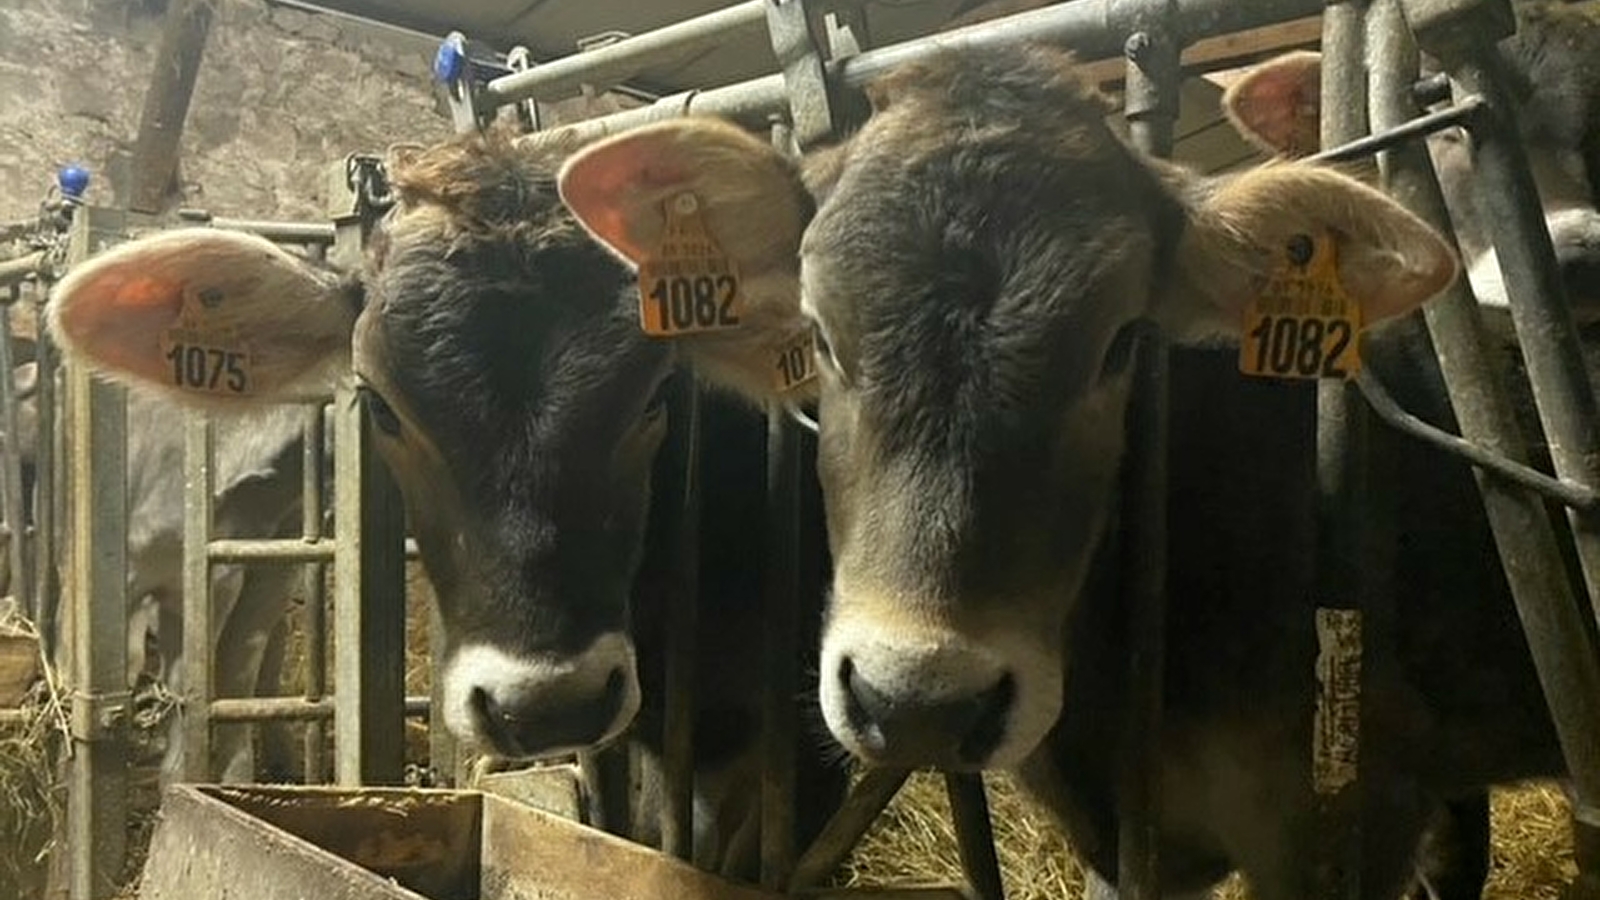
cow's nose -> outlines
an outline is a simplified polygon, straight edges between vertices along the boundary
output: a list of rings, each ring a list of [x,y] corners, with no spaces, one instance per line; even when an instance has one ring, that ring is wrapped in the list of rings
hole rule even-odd
[[[892,694],[872,685],[847,656],[842,659],[837,673],[846,698],[846,713],[852,730],[865,751],[881,763],[903,762],[913,765],[932,763],[949,767],[981,766],[997,748],[1005,733],[1007,717],[1015,700],[1016,682],[1012,674],[1005,671],[993,685],[977,691],[946,693],[935,688]]]
[[[595,640],[589,647],[574,654],[516,654],[482,642],[457,648],[443,672],[444,713],[447,725],[459,737],[482,748],[487,753],[520,760],[557,755],[587,749],[616,737],[630,724],[638,709],[640,694],[632,643],[624,633],[609,633]]]
[[[588,685],[580,689],[558,678],[530,679],[519,682],[500,681],[478,685],[471,689],[470,703],[480,731],[499,752],[511,757],[532,757],[550,754],[558,749],[586,747],[599,743],[611,734],[624,707],[628,675],[622,666],[613,668],[596,690]]]

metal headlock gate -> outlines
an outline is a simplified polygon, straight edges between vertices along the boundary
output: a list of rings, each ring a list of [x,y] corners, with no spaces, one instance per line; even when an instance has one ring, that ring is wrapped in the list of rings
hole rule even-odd
[[[767,28],[781,72],[743,83],[675,94],[647,106],[550,131],[587,139],[689,112],[720,115],[772,132],[780,147],[799,152],[841,130],[850,93],[901,64],[950,47],[1000,53],[1024,38],[1062,44],[1089,60],[1126,56],[1125,111],[1135,143],[1156,156],[1170,153],[1183,50],[1200,40],[1324,12],[1323,134],[1326,160],[1380,152],[1385,184],[1408,206],[1448,234],[1438,182],[1416,139],[1441,127],[1464,125],[1474,138],[1479,196],[1489,218],[1557,478],[1531,473],[1505,390],[1492,376],[1470,289],[1460,282],[1424,312],[1431,333],[1465,441],[1431,430],[1394,407],[1374,378],[1319,387],[1317,580],[1322,618],[1355,625],[1318,702],[1336,729],[1319,749],[1359,761],[1361,657],[1359,622],[1387,604],[1382,577],[1360,554],[1368,475],[1364,459],[1369,416],[1471,460],[1572,776],[1581,897],[1600,897],[1600,652],[1588,642],[1578,591],[1600,612],[1600,533],[1596,523],[1600,422],[1510,106],[1494,71],[1492,44],[1512,29],[1509,0],[1235,0],[1077,0],[902,44],[873,49],[848,6],[792,0],[750,1],[550,63],[529,64],[525,52],[507,72],[473,58],[458,36],[450,100],[458,129],[474,129],[504,106],[515,106],[529,128],[539,124],[535,103],[615,86],[646,64],[752,29]],[[364,419],[346,390],[335,397],[338,516],[332,542],[320,532],[320,415],[308,417],[305,536],[302,540],[233,542],[209,538],[206,431],[198,421],[188,429],[185,567],[191,684],[186,735],[191,766],[208,758],[209,723],[266,717],[325,719],[330,708],[318,681],[307,700],[212,701],[206,686],[208,566],[220,561],[335,562],[339,696],[332,702],[342,783],[397,782],[402,712],[400,582],[402,534],[394,490],[371,455]],[[126,714],[123,578],[123,410],[119,393],[76,372],[68,378],[73,539],[69,595],[79,607],[74,656],[72,831],[74,898],[100,897],[122,857],[120,718]],[[1136,531],[1127,576],[1137,645],[1130,659],[1132,717],[1119,782],[1122,897],[1155,899],[1161,785],[1149,760],[1160,736],[1165,571],[1166,346],[1153,331],[1141,340],[1124,501]],[[761,877],[764,886],[797,890],[819,886],[839,865],[907,778],[904,770],[868,770],[815,844],[795,858],[792,852],[793,650],[799,591],[796,552],[801,436],[786,410],[769,411],[768,474],[772,567],[769,573]],[[669,853],[692,854],[689,667],[697,554],[684,552],[670,600],[663,842]],[[1360,897],[1359,785],[1353,782],[1322,794],[1326,832],[1317,898]],[[968,879],[985,900],[1002,895],[980,778],[953,774],[947,780]],[[583,760],[598,823],[615,826],[626,763],[607,752]],[[1450,72],[1456,94],[1452,111],[1418,117],[1418,44]],[[371,217],[358,192],[331,231],[289,237],[355,253]],[[1566,505],[1586,584],[1568,583],[1543,503],[1548,496]],[[114,214],[92,209],[75,223],[74,258],[82,258],[125,224]],[[696,547],[697,486],[691,477],[677,498],[683,513],[672,539],[687,550]],[[677,429],[665,452],[692,473],[698,441],[693,428]],[[674,398],[674,422],[695,421],[696,395],[690,387]]]

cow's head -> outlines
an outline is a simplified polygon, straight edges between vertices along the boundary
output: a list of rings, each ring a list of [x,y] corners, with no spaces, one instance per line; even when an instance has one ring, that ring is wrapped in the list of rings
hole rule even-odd
[[[1592,62],[1600,56],[1600,2],[1552,2],[1525,0],[1516,4],[1518,31],[1499,46],[1518,123],[1572,309],[1580,325],[1600,324],[1600,70]],[[1230,86],[1224,97],[1224,109],[1242,134],[1269,151],[1291,156],[1317,151],[1320,108],[1320,55],[1297,51],[1260,64]],[[1472,284],[1481,301],[1491,307],[1503,307],[1509,302],[1491,241],[1491,223],[1481,209],[1472,172],[1471,142],[1462,128],[1438,133],[1427,141]]]
[[[821,705],[831,730],[850,750],[870,761],[967,767],[1013,765],[1036,746],[1061,713],[1065,628],[1114,506],[1129,392],[1132,326],[1153,319],[1181,337],[1236,336],[1244,303],[1296,236],[1329,234],[1338,247],[1340,276],[1371,322],[1409,310],[1453,278],[1455,261],[1432,231],[1380,194],[1335,172],[1282,164],[1212,183],[1141,158],[1121,143],[1105,125],[1106,107],[1057,51],[1022,47],[1003,55],[953,56],[909,67],[876,86],[872,119],[845,144],[812,157],[804,174],[818,206],[801,240],[800,313],[814,326],[820,372],[820,467],[836,569],[820,678]],[[684,119],[616,137],[578,153],[562,173],[562,193],[600,239],[628,253],[629,191],[591,193],[586,184],[599,172],[613,185],[696,178],[723,191],[733,232],[800,228],[775,205],[794,190],[794,178],[766,145],[716,124]]]
[[[652,460],[666,430],[662,387],[680,360],[755,398],[771,392],[772,327],[707,338],[651,339],[639,331],[632,275],[578,227],[557,197],[554,174],[562,152],[516,147],[505,137],[460,139],[396,162],[390,172],[399,200],[374,237],[363,273],[340,278],[255,237],[213,230],[176,231],[123,245],[77,268],[58,287],[50,309],[53,330],[72,357],[125,382],[163,390],[182,402],[227,410],[284,395],[321,374],[355,371],[382,456],[396,476],[439,603],[449,650],[442,669],[445,719],[456,733],[509,758],[548,755],[609,740],[628,726],[641,700],[626,603],[645,537]],[[209,393],[194,393],[169,356],[172,327],[186,318],[202,345],[245,350],[245,392],[231,394],[226,367]],[[747,282],[746,313],[760,321],[762,284]]]

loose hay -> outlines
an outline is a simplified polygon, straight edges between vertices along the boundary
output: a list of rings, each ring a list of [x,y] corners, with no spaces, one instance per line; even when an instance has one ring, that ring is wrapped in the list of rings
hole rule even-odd
[[[23,898],[41,896],[46,886],[50,858],[65,808],[65,788],[58,777],[66,743],[67,721],[57,681],[47,662],[40,658],[39,676],[16,709],[20,716],[16,722],[0,725],[0,896]],[[0,628],[38,636],[31,623],[13,611],[0,621]]]
[[[916,773],[874,826],[839,876],[844,886],[958,883],[963,879],[942,779],[931,773]],[[1563,886],[1575,877],[1567,802],[1559,790],[1545,783],[1492,792],[1494,841],[1491,872],[1484,900],[1558,900]],[[1083,873],[1061,832],[1005,776],[989,774],[986,779],[1007,900],[1062,900],[1083,895]],[[1237,876],[1218,889],[1215,900],[1247,900],[1251,895]]]

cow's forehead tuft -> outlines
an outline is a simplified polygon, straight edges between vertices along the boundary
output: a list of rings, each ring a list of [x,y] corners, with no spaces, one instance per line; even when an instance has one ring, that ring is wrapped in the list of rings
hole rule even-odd
[[[465,135],[439,144],[395,162],[390,176],[403,210],[435,209],[444,213],[458,229],[473,230],[492,229],[509,225],[561,221],[568,219],[557,192],[555,174],[567,153],[566,148],[518,146],[509,131],[496,128],[482,134]]]

